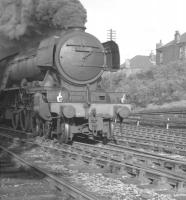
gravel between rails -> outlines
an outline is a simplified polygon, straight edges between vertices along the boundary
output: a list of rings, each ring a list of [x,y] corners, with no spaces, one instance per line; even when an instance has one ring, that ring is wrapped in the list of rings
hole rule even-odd
[[[45,165],[46,169],[55,171],[58,176],[62,173],[66,173],[69,181],[75,184],[79,185],[90,192],[92,192],[96,195],[100,196],[101,194],[103,199],[111,199],[118,200],[123,199],[121,200],[127,199],[142,200],[146,199],[153,200],[167,200],[180,199],[182,198],[180,194],[176,194],[172,196],[171,194],[159,194],[154,191],[150,187],[150,189],[139,188],[134,184],[127,181],[126,177],[121,175],[117,176],[112,173],[108,173],[96,166],[87,165],[79,160],[73,160],[69,158],[67,159],[62,159],[58,157],[58,161],[51,159],[54,158],[54,154],[46,151],[47,150],[42,150],[41,155],[39,149],[35,148],[35,152],[31,152],[34,158],[38,158],[34,161],[42,167],[42,158],[46,156],[48,160],[48,166]],[[63,147],[59,145],[54,141],[48,141],[41,139],[43,138],[36,138],[36,142],[52,147],[63,148]],[[24,152],[29,154],[29,150]]]

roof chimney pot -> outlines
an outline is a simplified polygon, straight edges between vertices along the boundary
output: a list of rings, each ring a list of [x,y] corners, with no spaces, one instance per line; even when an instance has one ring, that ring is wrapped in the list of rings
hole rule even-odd
[[[174,39],[176,43],[179,43],[180,41],[180,35],[179,31],[175,31]]]
[[[156,44],[156,49],[157,49],[163,46],[162,41],[161,39],[160,42]]]

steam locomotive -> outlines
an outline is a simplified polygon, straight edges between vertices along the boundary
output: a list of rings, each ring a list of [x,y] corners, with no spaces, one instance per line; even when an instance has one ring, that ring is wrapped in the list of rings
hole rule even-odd
[[[67,30],[63,31],[60,36],[53,36],[42,40],[37,48],[20,51],[3,55],[0,55],[0,106],[1,118],[10,121],[13,128],[31,132],[35,135],[44,136],[50,138],[55,136],[62,142],[67,143],[73,139],[76,135],[81,135],[93,139],[97,138],[105,140],[112,139],[114,124],[117,118],[123,119],[129,115],[130,111],[130,106],[124,103],[124,93],[110,92],[104,91],[100,86],[101,77],[104,71],[111,71],[119,69],[120,62],[118,45],[112,40],[102,44],[97,38],[88,33],[81,27],[72,27]]]

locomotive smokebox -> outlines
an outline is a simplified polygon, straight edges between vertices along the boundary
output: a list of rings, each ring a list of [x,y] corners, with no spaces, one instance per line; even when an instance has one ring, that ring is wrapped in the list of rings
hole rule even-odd
[[[71,84],[76,85],[86,85],[94,82],[99,79],[103,72],[106,66],[105,53],[103,45],[95,37],[88,33],[84,32],[85,27],[69,27],[68,31],[62,35],[58,41],[56,46],[55,59],[55,64],[57,68],[63,79]]]

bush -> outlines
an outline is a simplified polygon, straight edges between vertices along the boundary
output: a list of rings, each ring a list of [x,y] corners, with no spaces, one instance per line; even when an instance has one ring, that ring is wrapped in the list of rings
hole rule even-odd
[[[175,62],[167,65],[157,66],[148,70],[139,72],[141,73],[132,75],[127,78],[124,72],[120,71],[116,73],[112,73],[106,74],[103,78],[102,83],[102,87],[107,90],[121,91],[127,93],[129,97],[129,102],[143,107],[149,104],[158,104],[160,105],[164,103],[169,102],[181,100],[186,100],[186,62]]]

